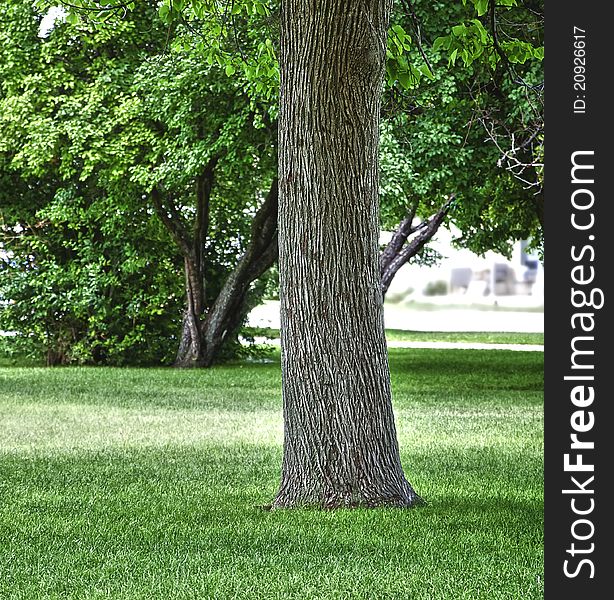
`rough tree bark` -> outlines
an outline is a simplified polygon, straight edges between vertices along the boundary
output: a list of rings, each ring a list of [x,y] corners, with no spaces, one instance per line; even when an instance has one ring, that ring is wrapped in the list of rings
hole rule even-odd
[[[381,284],[383,296],[385,295],[393,279],[401,267],[420,251],[433,237],[444,220],[456,195],[452,193],[439,210],[432,216],[416,225],[412,225],[417,207],[417,202],[401,222],[389,242],[380,255]],[[406,245],[409,236],[418,234]]]
[[[271,508],[313,505],[329,508],[349,506],[411,506],[420,500],[402,471],[394,422],[384,327],[378,244],[378,152],[380,97],[391,0],[323,0],[317,3],[305,0],[287,0],[282,4],[281,25],[280,169],[279,251],[284,419],[284,449],[281,485]]]

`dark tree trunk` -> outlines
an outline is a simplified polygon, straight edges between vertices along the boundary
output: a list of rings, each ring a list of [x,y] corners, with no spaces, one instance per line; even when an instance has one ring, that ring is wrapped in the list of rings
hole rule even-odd
[[[382,293],[385,295],[393,279],[401,267],[422,250],[435,234],[444,220],[456,195],[452,193],[445,203],[435,215],[415,226],[411,226],[415,215],[415,205],[405,218],[401,222],[385,249],[381,252],[380,261]],[[408,237],[414,233],[418,234],[407,244]]]
[[[187,234],[189,229],[171,199],[162,199],[157,187],[152,192],[152,201],[161,219],[172,236],[184,258],[185,274],[186,302],[179,347],[174,365],[178,367],[206,367],[211,365],[226,341],[234,335],[244,320],[249,308],[249,294],[252,283],[274,264],[278,254],[277,235],[278,181],[274,179],[266,198],[253,220],[250,239],[246,251],[228,277],[216,299],[210,307],[205,306],[205,288],[203,250],[208,228],[208,211],[215,163],[213,158],[197,184],[197,209],[191,235]]]
[[[214,156],[208,162],[196,182],[196,211],[194,221],[190,229],[171,198],[163,199],[159,189],[154,187],[151,195],[153,204],[159,216],[176,243],[184,259],[186,300],[179,346],[175,361],[175,366],[182,367],[200,366],[203,361],[202,336],[202,325],[205,306],[205,284],[203,268],[203,251],[209,225],[209,206],[211,193],[214,182],[214,172],[219,157]]]
[[[185,285],[186,293],[186,305],[183,318],[181,339],[175,361],[175,366],[182,367],[200,366],[202,362],[202,320],[204,305],[204,281],[202,269],[202,263],[193,256],[184,256]]]
[[[282,4],[281,29],[280,170],[279,249],[284,419],[284,450],[281,484],[272,508],[286,508],[307,505],[327,507],[390,505],[408,507],[420,501],[402,471],[392,409],[389,371],[384,327],[378,244],[378,150],[380,99],[391,0],[323,0],[317,4],[306,0],[288,0]]]
[[[250,240],[246,251],[233,271],[229,276],[209,312],[203,330],[203,366],[210,366],[224,342],[237,331],[245,318],[248,310],[248,296],[251,284],[273,265],[278,255],[277,226],[278,202],[278,183],[275,179],[263,204],[257,212],[252,223]]]

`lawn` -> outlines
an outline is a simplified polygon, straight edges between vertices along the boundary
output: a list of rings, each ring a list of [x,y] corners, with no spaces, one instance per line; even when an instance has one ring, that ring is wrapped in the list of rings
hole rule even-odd
[[[540,332],[442,332],[430,332],[394,329],[386,329],[386,337],[388,341],[442,342],[473,343],[544,345],[544,334]],[[279,329],[264,327],[245,328],[245,332],[251,336],[275,339],[280,337]]]
[[[428,505],[410,510],[266,511],[259,508],[272,500],[279,478],[282,434],[279,361],[237,364],[205,370],[78,368],[0,368],[0,599],[207,599],[463,599],[543,599],[543,354],[534,352],[398,349],[390,351],[396,416],[403,463],[408,477]]]

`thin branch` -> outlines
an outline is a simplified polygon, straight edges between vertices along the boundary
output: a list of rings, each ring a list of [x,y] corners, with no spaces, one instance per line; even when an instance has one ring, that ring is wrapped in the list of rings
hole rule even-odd
[[[189,238],[183,224],[183,220],[172,200],[167,199],[167,205],[169,210],[165,207],[162,201],[160,191],[155,185],[151,192],[151,199],[158,215],[185,257],[191,255],[193,250],[190,243]]]
[[[415,12],[412,0],[403,0],[412,18],[412,21],[415,33],[415,40],[419,51],[425,63],[429,69],[431,73],[433,73],[433,69],[424,51],[422,44],[422,39],[420,26],[420,22]]]

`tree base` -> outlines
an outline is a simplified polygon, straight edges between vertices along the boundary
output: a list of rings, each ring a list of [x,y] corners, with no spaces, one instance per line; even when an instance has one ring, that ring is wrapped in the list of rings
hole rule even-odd
[[[366,508],[411,508],[427,504],[408,484],[409,490],[402,494],[388,496],[384,495],[371,495],[344,493],[321,494],[318,499],[312,494],[304,494],[278,493],[272,504],[266,508],[270,510],[312,508],[323,510]]]

